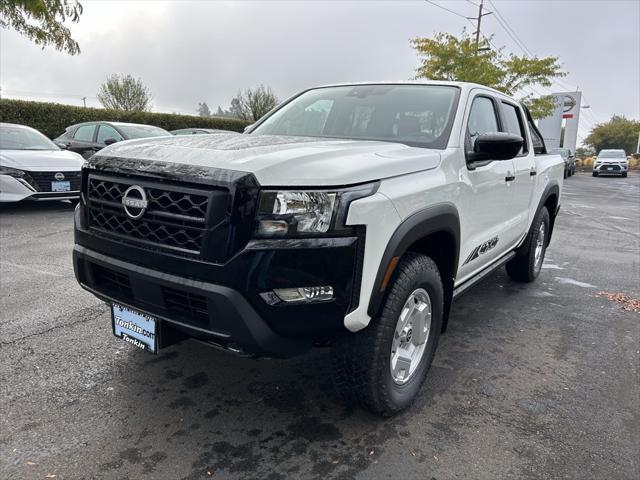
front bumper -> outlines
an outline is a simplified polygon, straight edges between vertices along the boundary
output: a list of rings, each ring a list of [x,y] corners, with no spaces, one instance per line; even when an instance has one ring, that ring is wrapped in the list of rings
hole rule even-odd
[[[84,225],[82,211],[80,206],[76,211],[75,245],[73,256],[75,274],[81,286],[105,301],[116,302],[160,318],[160,348],[190,337],[239,353],[275,357],[289,357],[303,352],[315,342],[328,340],[344,329],[344,316],[357,307],[364,243],[364,231],[361,236],[302,240],[254,240],[223,265],[149,250],[98,235]],[[260,294],[274,289],[325,285],[334,287],[334,299],[323,303],[269,305]]]
[[[602,164],[594,165],[593,172],[597,172],[598,174],[607,175],[620,175],[628,171],[628,164],[624,163],[606,163]]]

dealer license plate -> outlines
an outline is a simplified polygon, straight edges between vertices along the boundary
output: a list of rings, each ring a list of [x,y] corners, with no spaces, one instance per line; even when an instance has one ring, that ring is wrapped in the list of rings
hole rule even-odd
[[[51,191],[54,192],[65,192],[70,191],[70,181],[52,181],[51,184]]]
[[[153,353],[157,353],[157,319],[148,315],[114,303],[112,306],[112,313],[113,331],[114,335],[139,348]]]
[[[613,167],[607,167],[607,170],[611,171],[612,169],[613,171]]]

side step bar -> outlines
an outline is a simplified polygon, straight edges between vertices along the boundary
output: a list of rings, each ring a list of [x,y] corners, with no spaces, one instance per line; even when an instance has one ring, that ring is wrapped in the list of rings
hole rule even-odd
[[[501,267],[510,260],[516,256],[515,252],[513,251],[500,258],[494,262],[460,285],[454,288],[453,295],[453,300],[459,297],[471,287],[480,281],[488,275],[496,270]]]

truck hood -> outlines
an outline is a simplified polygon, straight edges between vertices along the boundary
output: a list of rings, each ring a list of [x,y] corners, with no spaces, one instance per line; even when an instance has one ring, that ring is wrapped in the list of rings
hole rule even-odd
[[[54,171],[58,170],[69,171],[79,171],[84,163],[84,159],[78,154],[73,152],[62,150],[0,150],[0,164],[4,166],[8,167],[38,171]]]
[[[108,166],[108,158],[128,159],[140,162],[140,170],[158,172],[163,169],[184,171],[187,166],[222,169],[253,174],[262,186],[334,186],[360,183],[435,168],[440,162],[439,151],[387,142],[323,139],[319,138],[258,135],[221,134],[217,135],[196,135],[180,137],[161,137],[120,142],[103,149],[91,159]]]

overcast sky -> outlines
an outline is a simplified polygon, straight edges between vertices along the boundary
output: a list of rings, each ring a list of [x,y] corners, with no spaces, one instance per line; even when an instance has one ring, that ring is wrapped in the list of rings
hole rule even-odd
[[[461,15],[450,12],[424,1],[98,1],[81,0],[84,10],[80,22],[70,27],[83,52],[75,57],[47,48],[43,50],[12,31],[0,30],[0,83],[2,96],[82,105],[81,97],[86,96],[88,105],[97,106],[96,90],[109,73],[127,73],[143,79],[154,95],[153,110],[194,114],[199,102],[206,101],[213,111],[219,105],[226,107],[239,88],[263,83],[272,87],[281,100],[310,85],[363,80],[400,80],[412,78],[419,61],[407,41],[414,36],[431,36],[438,31],[458,33],[464,28],[475,29],[463,16],[477,16],[477,8],[468,0],[438,0],[433,2]],[[586,0],[560,1],[495,0],[484,4],[489,11],[497,9],[528,50],[538,56],[556,55],[570,74],[551,90],[581,89],[590,108],[582,110],[580,137],[587,133],[592,124],[618,114],[640,119],[640,0]],[[520,55],[523,51],[506,32],[495,13],[483,18],[482,34],[495,34],[493,44]]]

